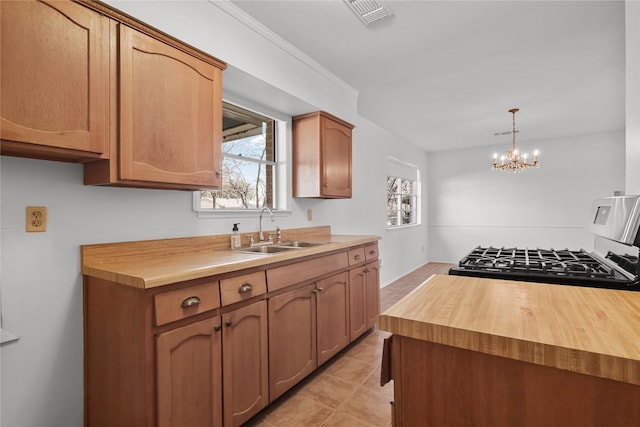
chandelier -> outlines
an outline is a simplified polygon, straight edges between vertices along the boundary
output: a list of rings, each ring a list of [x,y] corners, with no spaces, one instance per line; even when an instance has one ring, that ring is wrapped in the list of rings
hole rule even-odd
[[[534,167],[539,168],[538,151],[534,151],[533,156],[533,160],[530,164],[527,160],[529,153],[520,153],[516,147],[515,137],[516,133],[515,126],[515,115],[519,110],[517,107],[509,110],[512,115],[512,149],[506,152],[506,154],[501,156],[499,164],[498,161],[498,154],[494,152],[492,167],[493,170],[499,170],[507,172],[521,173],[523,170]]]

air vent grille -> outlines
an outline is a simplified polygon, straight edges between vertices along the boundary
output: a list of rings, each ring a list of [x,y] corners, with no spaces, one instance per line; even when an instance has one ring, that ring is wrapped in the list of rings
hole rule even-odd
[[[384,18],[393,15],[393,12],[389,6],[385,2],[374,0],[344,0],[344,1],[356,16],[366,25]]]

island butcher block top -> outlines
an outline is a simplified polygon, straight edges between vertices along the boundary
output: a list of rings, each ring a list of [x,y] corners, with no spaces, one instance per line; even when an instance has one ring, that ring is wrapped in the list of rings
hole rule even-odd
[[[627,291],[456,276],[434,275],[412,292],[381,315],[378,321],[379,328],[398,335],[584,374],[640,385],[640,293]]]

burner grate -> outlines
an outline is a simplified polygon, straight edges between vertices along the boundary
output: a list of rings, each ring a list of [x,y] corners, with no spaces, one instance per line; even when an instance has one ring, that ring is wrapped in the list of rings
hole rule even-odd
[[[510,273],[538,274],[550,276],[582,277],[611,279],[615,278],[615,270],[602,263],[585,251],[577,251],[566,249],[561,250],[549,249],[525,249],[513,248],[477,247],[459,262],[459,267],[466,269]]]

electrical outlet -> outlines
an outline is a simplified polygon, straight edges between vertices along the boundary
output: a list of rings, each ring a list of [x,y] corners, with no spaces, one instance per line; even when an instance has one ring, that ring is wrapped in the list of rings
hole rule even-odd
[[[26,232],[45,232],[47,223],[47,207],[27,206],[26,209]]]
[[[313,216],[313,212],[312,209],[307,209],[307,219],[308,221],[312,221]]]

